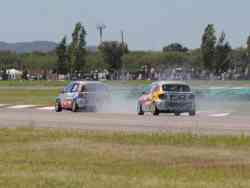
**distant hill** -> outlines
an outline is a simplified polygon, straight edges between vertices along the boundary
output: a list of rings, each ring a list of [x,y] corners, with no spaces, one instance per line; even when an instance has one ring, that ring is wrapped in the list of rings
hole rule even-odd
[[[46,41],[35,41],[33,42],[28,42],[12,43],[0,42],[0,51],[9,51],[19,53],[27,53],[36,51],[41,52],[48,52],[52,51],[56,48],[57,44],[58,43]]]
[[[0,42],[0,51],[8,51],[15,52],[19,54],[23,53],[38,52],[44,52],[44,53],[53,51],[57,46],[57,43],[48,41],[40,41],[28,42],[12,43]],[[88,48],[87,46],[87,50],[91,52],[95,52],[97,51],[97,47],[93,46],[89,46]]]

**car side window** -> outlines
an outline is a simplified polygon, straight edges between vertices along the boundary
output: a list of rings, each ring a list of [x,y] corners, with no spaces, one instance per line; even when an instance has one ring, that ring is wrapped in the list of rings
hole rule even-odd
[[[73,88],[73,83],[71,83],[68,85],[63,89],[64,93],[68,93],[71,92],[72,86]]]
[[[158,84],[154,84],[150,86],[152,87],[151,88],[150,93],[152,93],[156,91],[157,91],[157,88],[158,90],[160,86]]]
[[[143,94],[149,94],[150,93],[151,85],[144,87],[143,92]]]
[[[87,89],[85,85],[84,84],[81,88],[81,92],[87,92]]]
[[[74,84],[72,87],[71,92],[77,92],[79,87],[79,84]]]

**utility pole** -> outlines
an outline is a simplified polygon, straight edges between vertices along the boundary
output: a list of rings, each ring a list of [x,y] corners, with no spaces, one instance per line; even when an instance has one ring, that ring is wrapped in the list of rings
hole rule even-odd
[[[124,53],[125,51],[125,50],[127,46],[126,45],[125,37],[125,33],[122,29],[121,32],[121,42],[123,50]]]
[[[125,44],[126,46],[125,41],[124,32],[125,31],[121,30],[121,38],[122,52],[124,56],[125,52]],[[126,79],[127,78],[126,75],[125,65],[123,63],[122,66],[121,72],[122,76],[122,80]]]
[[[99,33],[100,40],[100,44],[102,44],[103,40],[103,30],[106,29],[106,25],[102,24],[98,24],[100,25],[97,25],[97,29]]]
[[[125,31],[121,30],[121,41],[124,48],[125,41],[124,38],[124,32]]]

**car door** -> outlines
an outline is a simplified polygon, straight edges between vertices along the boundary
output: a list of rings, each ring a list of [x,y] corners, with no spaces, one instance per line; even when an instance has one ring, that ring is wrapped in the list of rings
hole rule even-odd
[[[139,98],[139,101],[141,105],[143,111],[145,111],[145,112],[150,110],[151,99],[150,95],[152,94],[150,93],[152,85],[148,85],[150,86],[145,87],[143,91],[143,95]]]
[[[151,85],[149,94],[147,100],[147,111],[148,111],[152,112],[154,108],[156,100],[157,100],[157,96],[159,92],[159,88],[160,86],[156,83],[155,83]]]
[[[85,105],[88,105],[88,92],[87,88],[85,84],[81,85],[80,86],[79,92],[80,90],[80,92],[78,96],[78,104],[79,108],[83,108],[87,106]]]

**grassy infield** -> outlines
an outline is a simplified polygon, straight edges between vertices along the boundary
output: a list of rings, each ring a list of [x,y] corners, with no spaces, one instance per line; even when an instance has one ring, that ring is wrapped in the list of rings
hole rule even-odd
[[[233,187],[249,187],[250,183],[250,165],[249,161],[250,153],[250,138],[243,136],[239,137],[223,136],[198,136],[186,134],[169,135],[167,134],[138,134],[85,132],[65,130],[22,128],[16,129],[1,129],[0,134],[0,187],[85,187],[108,188],[113,187],[117,188],[138,187],[166,187],[185,188],[206,187],[204,188],[222,187],[226,188]]]
[[[27,104],[42,105],[46,106],[50,105],[54,105],[55,97],[58,95],[59,91],[68,83],[65,81],[1,81],[0,84],[0,103],[3,104]]]
[[[58,94],[61,89],[69,82],[65,81],[10,81],[0,81],[0,104],[28,104],[43,105],[45,106],[50,105],[54,105],[55,98]],[[189,83],[194,87],[222,86],[250,87],[250,81],[193,81]],[[124,81],[113,82],[107,81],[107,84],[118,85],[140,86],[145,85],[150,83],[150,81]]]
[[[157,187],[194,188],[202,187],[206,188],[221,187],[227,188],[236,187],[250,187],[250,137],[244,136],[202,136],[186,134],[141,134],[98,132],[83,132],[75,130],[40,129],[28,128],[8,129],[0,129],[0,187],[85,187],[108,188],[112,187],[116,188],[135,187]],[[0,99],[4,102],[9,98],[8,100],[20,97],[27,98],[35,95],[33,99],[25,102],[39,102],[47,100],[55,96],[57,91],[66,83],[62,82],[51,83],[45,82],[38,83],[44,87],[40,87],[38,91],[37,83],[32,82],[22,84],[26,87],[21,88],[16,82],[3,82],[0,86]],[[249,85],[249,82],[241,82],[241,85]],[[15,100],[19,103],[21,98]],[[26,91],[26,97],[22,96]],[[131,84],[141,84],[135,82]],[[14,95],[12,91],[16,91]]]

